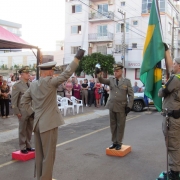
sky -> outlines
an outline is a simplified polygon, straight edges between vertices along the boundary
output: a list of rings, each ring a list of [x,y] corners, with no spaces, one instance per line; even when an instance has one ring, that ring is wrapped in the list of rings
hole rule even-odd
[[[40,47],[43,50],[56,50],[56,40],[63,40],[64,38],[65,30],[65,1],[63,0],[0,0],[0,19],[17,23],[22,24],[22,26],[21,30],[22,34],[21,38],[23,39],[30,44]]]

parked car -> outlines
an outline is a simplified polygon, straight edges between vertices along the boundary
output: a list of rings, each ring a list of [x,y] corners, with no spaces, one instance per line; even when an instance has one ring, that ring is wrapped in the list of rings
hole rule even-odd
[[[148,98],[148,103],[144,97],[144,92],[137,92],[139,93],[134,93],[134,101],[133,108],[132,109],[136,112],[141,112],[145,107],[149,107],[149,105],[153,105],[154,104],[152,100]]]

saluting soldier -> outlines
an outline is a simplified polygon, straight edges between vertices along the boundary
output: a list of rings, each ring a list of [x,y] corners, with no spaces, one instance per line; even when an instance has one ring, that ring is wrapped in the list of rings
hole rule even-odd
[[[21,75],[21,79],[13,85],[12,91],[12,95],[11,99],[12,103],[12,107],[14,114],[18,117],[19,121],[19,144],[21,152],[22,153],[27,154],[29,150],[30,151],[35,151],[35,149],[31,147],[31,143],[30,143],[32,135],[33,124],[34,120],[33,115],[29,115],[25,110],[21,104],[20,105],[22,95],[24,94],[29,87],[30,85],[29,81],[30,75],[30,71],[28,66],[25,66],[19,70],[19,74]],[[30,103],[31,105],[31,102]]]
[[[63,73],[56,77],[53,77],[54,72],[54,68],[57,62],[52,62],[46,63],[39,65],[40,69],[40,79],[32,83],[29,89],[25,93],[22,98],[21,104],[24,106],[29,115],[33,113],[33,109],[31,108],[30,103],[33,99],[34,110],[35,114],[34,126],[33,129],[35,137],[36,159],[36,164],[37,180],[52,180],[53,167],[55,158],[57,138],[58,132],[58,126],[64,124],[64,121],[60,112],[58,108],[56,99],[57,93],[56,93],[58,86],[68,79],[74,73],[78,66],[80,60],[84,54],[84,50],[79,49],[74,59],[66,69]]]
[[[168,152],[169,162],[170,172],[168,172],[168,179],[171,180],[178,180],[180,179],[179,175],[180,169],[180,57],[174,59],[174,63],[170,57],[170,53],[166,44],[165,43],[165,48],[166,54],[165,52],[166,57],[166,61],[168,69],[168,70],[173,72],[173,74],[169,79],[165,85],[161,88],[160,89],[158,94],[160,97],[164,97],[164,98],[162,106],[163,112],[163,116],[166,116],[166,112],[167,114],[168,113],[169,118],[169,122],[167,125],[167,121],[166,117],[163,117],[162,129],[164,134],[167,148]],[[166,175],[163,179],[164,180],[166,179]],[[169,127],[166,126],[168,125]],[[166,111],[167,108],[167,112]]]
[[[114,149],[119,150],[121,149],[124,132],[125,126],[126,116],[130,111],[133,105],[134,95],[130,80],[122,77],[123,71],[123,66],[120,62],[114,65],[114,74],[115,78],[111,77],[107,79],[102,78],[102,74],[101,72],[97,74],[100,83],[102,83],[108,85],[110,89],[109,94],[108,100],[106,106],[109,110],[110,120],[110,125],[112,137],[112,145],[108,148],[110,149]],[[128,95],[128,99],[127,101],[127,97]]]

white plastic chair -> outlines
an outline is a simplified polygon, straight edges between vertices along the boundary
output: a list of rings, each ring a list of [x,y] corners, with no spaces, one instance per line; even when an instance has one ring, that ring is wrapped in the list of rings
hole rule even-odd
[[[65,97],[61,98],[60,102],[61,104],[62,105],[57,108],[62,109],[60,108],[64,109],[64,116],[66,116],[66,114],[67,110],[72,109],[73,113],[74,116],[74,107],[73,103],[69,98]],[[69,102],[73,104],[71,105],[69,105]]]
[[[75,106],[77,110],[77,115],[79,112],[79,108],[82,107],[82,113],[83,111],[83,105],[82,100],[80,100],[73,96],[71,96],[71,101],[72,101],[74,106]]]

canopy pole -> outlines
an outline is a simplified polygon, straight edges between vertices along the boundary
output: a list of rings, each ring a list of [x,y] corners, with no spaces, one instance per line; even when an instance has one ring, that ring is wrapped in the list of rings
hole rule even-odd
[[[37,65],[36,69],[37,67],[36,77],[37,81],[39,78],[39,66],[38,68],[40,61],[40,49],[38,47],[37,52]]]

